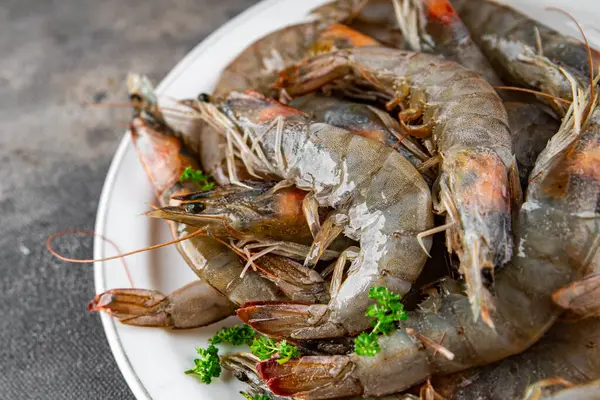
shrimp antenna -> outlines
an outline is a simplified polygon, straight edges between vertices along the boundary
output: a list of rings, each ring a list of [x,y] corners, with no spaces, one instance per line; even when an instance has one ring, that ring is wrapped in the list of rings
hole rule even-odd
[[[493,86],[494,89],[501,90],[507,90],[524,92],[549,98],[563,103],[569,104],[573,103],[569,100],[568,100],[542,92],[534,90],[516,87],[506,86]]]
[[[46,244],[47,247],[50,252],[60,258],[59,256],[55,254],[54,249],[48,248],[49,242],[52,238],[69,234],[73,234],[80,235],[78,234],[86,235],[94,237],[99,237],[103,240],[109,243],[118,253],[122,253],[122,252],[118,245],[112,240],[102,235],[92,231],[84,230],[71,230],[65,231],[57,232],[50,236]],[[127,264],[125,258],[120,257],[128,280],[132,288],[134,288],[134,284]]]
[[[131,255],[164,247],[181,242],[188,239],[198,236],[206,236],[206,228],[202,228],[186,236],[163,243],[151,246],[126,253],[120,254],[114,256],[97,259],[75,259],[64,256],[60,254],[51,247],[51,242],[55,237],[62,236],[66,234],[74,233],[73,231],[59,232],[53,234],[49,236],[46,242],[46,247],[49,252],[56,257],[61,260],[74,263],[89,263],[107,261],[125,257]]]
[[[123,103],[116,102],[111,103],[83,103],[82,106],[88,108],[126,108],[135,107],[136,104],[129,102],[121,102]],[[199,119],[200,117],[196,116],[189,112],[179,109],[170,107],[160,106],[150,106],[156,108],[162,112],[169,112],[173,113],[178,116],[186,117],[190,117],[192,119]],[[185,106],[187,105],[181,103],[177,103]],[[192,107],[186,106],[189,108],[193,109]]]
[[[82,102],[82,107],[89,108],[127,108],[132,107],[135,105],[133,103],[127,102],[118,103],[120,102],[97,103],[90,103],[84,102],[83,104]]]
[[[590,72],[590,98],[594,99],[595,95],[594,80],[594,68],[591,48],[588,41],[587,37],[583,29],[579,23],[573,15],[562,9],[555,7],[546,7],[547,10],[561,13],[565,15],[572,21],[575,23],[582,36],[584,40],[588,56],[588,60]]]

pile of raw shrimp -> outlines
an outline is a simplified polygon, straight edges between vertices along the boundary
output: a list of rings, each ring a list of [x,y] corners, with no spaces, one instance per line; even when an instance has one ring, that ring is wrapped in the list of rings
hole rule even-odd
[[[161,107],[147,78],[131,74],[128,83],[134,114],[130,127],[132,139],[162,206],[148,212],[148,216],[168,220],[180,253],[200,279],[168,295],[143,289],[114,289],[96,296],[89,308],[108,312],[129,325],[192,328],[210,324],[236,313],[245,325],[220,332],[200,354],[190,372],[209,382],[225,367],[249,385],[247,399],[328,399],[332,398],[441,399],[599,399],[600,279],[600,119],[597,84],[599,54],[582,41],[562,35],[510,9],[487,0],[337,0],[314,10],[312,21],[275,31],[246,48],[223,72],[214,92],[178,102],[176,108]],[[249,341],[253,352],[219,355],[215,343]],[[193,121],[193,129],[180,128],[181,120]]]

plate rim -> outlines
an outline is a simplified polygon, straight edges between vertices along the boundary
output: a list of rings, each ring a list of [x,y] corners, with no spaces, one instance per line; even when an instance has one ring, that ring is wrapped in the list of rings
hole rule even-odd
[[[278,0],[264,0],[247,9],[232,19],[223,24],[198,44],[181,59],[167,74],[155,89],[158,94],[164,93],[182,73],[208,48],[218,43],[235,25],[252,18],[256,15],[277,4]],[[105,241],[101,238],[105,235],[109,200],[112,196],[117,175],[131,142],[127,130],[123,136],[112,159],[104,182],[99,200],[94,230],[96,234],[93,243],[93,259],[99,259],[105,257]],[[122,375],[136,399],[141,400],[152,400],[153,398],[136,373],[130,361],[119,337],[114,319],[104,313],[99,313],[104,332],[113,356]],[[105,283],[105,262],[94,262],[94,287],[96,293],[101,293],[106,290]]]

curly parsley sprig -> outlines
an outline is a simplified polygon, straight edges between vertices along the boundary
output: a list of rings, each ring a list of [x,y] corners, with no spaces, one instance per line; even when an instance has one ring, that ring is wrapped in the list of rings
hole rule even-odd
[[[218,354],[218,349],[215,345],[221,343],[230,343],[234,345],[239,345],[250,342],[255,335],[255,331],[248,325],[243,325],[239,326],[234,326],[230,328],[224,328],[217,332],[209,341],[210,345],[207,349],[200,348],[196,348],[196,351],[201,357],[194,359],[195,367],[184,372],[187,374],[199,377],[201,381],[207,384],[211,383],[213,378],[219,378],[221,370],[220,360]]]
[[[236,346],[239,345],[246,344],[250,345],[256,334],[256,333],[249,325],[245,324],[243,325],[237,325],[230,328],[224,328],[218,331],[209,341],[211,344],[215,345],[221,343],[229,343]]]
[[[280,364],[284,364],[292,358],[301,356],[297,347],[289,344],[284,340],[278,342],[273,339],[262,336],[255,339],[250,347],[253,354],[263,361],[274,356],[278,357],[276,361]]]
[[[205,191],[209,190],[213,188],[215,184],[214,182],[210,182],[211,175],[206,175],[200,170],[195,170],[191,167],[187,167],[183,172],[180,177],[180,182],[190,181],[198,185],[201,191]]]
[[[390,335],[396,328],[396,322],[406,320],[408,315],[404,310],[400,295],[395,294],[385,287],[374,287],[369,290],[369,297],[378,302],[368,308],[365,315],[373,319],[371,322],[373,327],[372,333],[361,333],[355,340],[355,353],[360,356],[374,356],[381,350],[378,341],[379,334]]]
[[[196,348],[196,352],[199,354],[200,358],[194,359],[195,367],[186,371],[185,374],[194,375],[200,378],[200,380],[206,384],[210,384],[212,382],[212,378],[219,378],[221,371],[221,367],[217,349],[214,345],[210,345],[207,349]]]
[[[216,344],[227,343],[234,345],[249,344],[253,354],[264,360],[275,357],[278,363],[283,364],[291,359],[300,355],[298,348],[289,344],[284,339],[280,342],[263,336],[256,338],[256,332],[247,324],[220,329],[209,341],[210,345],[207,349],[197,348],[196,351],[201,357],[194,359],[195,367],[184,372],[187,374],[199,377],[201,381],[207,384],[211,383],[213,378],[219,378],[221,371],[220,361]],[[265,395],[256,395],[250,400],[260,400],[269,399],[269,397],[255,397]]]

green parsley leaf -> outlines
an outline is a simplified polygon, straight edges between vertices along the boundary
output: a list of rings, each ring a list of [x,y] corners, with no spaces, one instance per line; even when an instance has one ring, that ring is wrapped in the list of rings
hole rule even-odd
[[[248,400],[271,400],[270,396],[263,394],[256,394],[253,396],[252,396],[249,394],[244,392],[240,392],[241,395]]]
[[[194,360],[195,365],[194,368],[185,371],[185,374],[194,375],[200,378],[200,380],[206,384],[210,384],[212,382],[212,378],[216,378],[220,376],[221,371],[221,367],[217,349],[214,345],[210,345],[207,349],[195,348],[200,357]]]
[[[180,177],[180,182],[190,181],[198,185],[201,191],[205,191],[209,190],[213,188],[215,184],[214,182],[210,182],[211,176],[209,175],[204,175],[201,170],[195,170],[190,167],[186,167],[186,168],[183,172]]]
[[[229,343],[233,345],[251,344],[254,337],[255,337],[256,333],[249,325],[246,324],[242,325],[237,325],[230,328],[224,328],[218,331],[209,341],[211,344],[215,345],[221,343]]]
[[[265,337],[264,335],[259,337],[254,339],[254,340],[250,347],[252,353],[257,356],[261,360],[265,360],[270,358],[272,354],[276,353],[276,342],[274,339]]]
[[[284,364],[292,358],[299,357],[300,355],[299,351],[297,347],[289,344],[284,339],[279,344],[279,349],[278,351],[279,355],[279,359],[276,361],[280,364]]]
[[[372,287],[369,291],[369,298],[377,301],[377,303],[370,306],[364,315],[373,319],[371,322],[373,329],[370,334],[362,333],[355,339],[355,353],[361,356],[373,356],[379,352],[378,335],[381,334],[389,335],[396,330],[398,321],[402,321],[407,319],[407,314],[401,301],[401,296],[393,293],[388,289],[384,287]]]
[[[380,347],[378,343],[377,336],[369,334],[363,332],[355,338],[355,353],[360,356],[374,356],[380,351]]]
[[[298,348],[292,345],[288,344],[286,340],[282,340],[280,343],[273,339],[262,336],[261,337],[255,338],[250,347],[253,354],[265,361],[275,355],[279,364],[282,364],[288,361],[292,358],[300,356]]]

